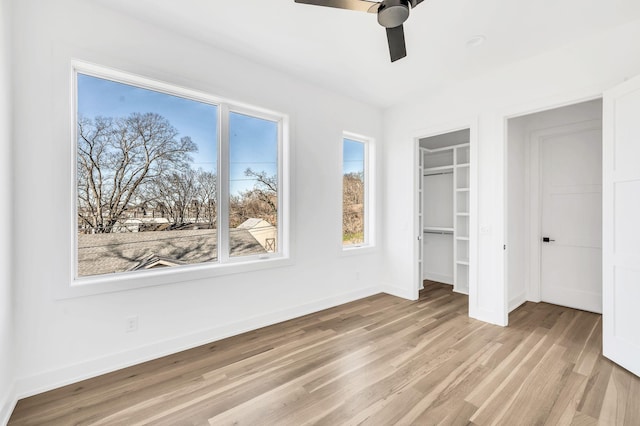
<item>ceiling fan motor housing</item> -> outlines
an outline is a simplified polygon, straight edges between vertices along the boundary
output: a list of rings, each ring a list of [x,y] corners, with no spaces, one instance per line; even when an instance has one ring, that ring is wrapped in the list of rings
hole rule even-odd
[[[380,25],[386,28],[394,28],[400,26],[408,19],[410,11],[408,0],[384,0],[379,7],[377,17]]]

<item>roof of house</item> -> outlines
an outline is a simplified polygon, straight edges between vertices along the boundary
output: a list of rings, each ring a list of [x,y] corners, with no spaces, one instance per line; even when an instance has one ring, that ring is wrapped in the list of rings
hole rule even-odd
[[[271,224],[270,224],[266,221],[260,218],[250,218],[245,221],[242,224],[238,225],[236,229],[249,229],[254,228],[258,226],[263,227],[267,225],[272,226]]]
[[[94,234],[78,234],[78,277],[122,272],[140,269],[146,265],[157,265],[151,259],[163,259],[165,265],[173,264],[193,264],[213,261],[217,260],[217,229],[202,229],[198,230],[184,230],[126,233]],[[236,256],[267,253],[258,241],[246,230],[239,229],[232,229],[230,233],[231,255]]]

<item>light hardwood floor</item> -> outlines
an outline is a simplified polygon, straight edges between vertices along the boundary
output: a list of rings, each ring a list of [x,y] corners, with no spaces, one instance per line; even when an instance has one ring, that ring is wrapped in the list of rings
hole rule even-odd
[[[407,424],[602,425],[640,425],[640,379],[601,356],[601,316],[545,303],[526,303],[511,314],[509,328],[498,327],[467,318],[467,296],[452,293],[449,286],[428,282],[418,301],[413,302],[382,294],[189,350],[19,401],[9,425],[216,425],[235,424],[252,425],[355,424],[376,425]]]

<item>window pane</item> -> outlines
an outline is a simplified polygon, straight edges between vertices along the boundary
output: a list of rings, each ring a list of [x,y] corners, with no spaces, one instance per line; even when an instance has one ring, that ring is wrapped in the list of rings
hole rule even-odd
[[[363,244],[365,241],[365,143],[348,139],[344,139],[343,144],[343,245],[346,246]]]
[[[217,259],[217,106],[83,74],[77,74],[77,163],[78,277],[166,267],[213,261]]]
[[[231,112],[229,119],[229,153],[230,193],[229,212],[230,256],[253,255],[279,251],[278,240],[278,128],[277,122]]]

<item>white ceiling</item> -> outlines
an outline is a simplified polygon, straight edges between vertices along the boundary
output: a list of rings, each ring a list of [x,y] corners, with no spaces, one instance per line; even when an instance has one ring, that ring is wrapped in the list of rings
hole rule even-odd
[[[607,28],[640,18],[640,0],[426,0],[413,10],[405,26],[408,57],[390,64],[385,29],[378,25],[374,14],[300,4],[290,0],[93,0],[106,6],[187,35],[236,54],[295,75],[316,84],[380,107],[393,105],[417,93],[424,93],[456,80],[464,79],[571,42]],[[475,48],[466,47],[467,41],[478,33],[486,36],[486,42]]]

